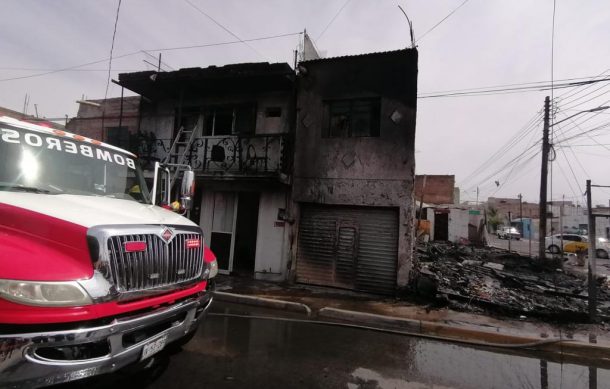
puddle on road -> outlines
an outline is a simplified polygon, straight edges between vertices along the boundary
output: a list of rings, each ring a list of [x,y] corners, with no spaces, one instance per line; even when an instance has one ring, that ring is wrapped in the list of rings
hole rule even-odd
[[[172,355],[169,367],[151,387],[156,388],[200,388],[204,382],[206,387],[223,388],[261,387],[266,388],[428,389],[561,388],[610,388],[610,371],[602,368],[591,368],[587,365],[564,364],[543,360],[540,355],[517,354],[513,351],[492,350],[358,329],[319,325],[308,323],[225,316],[209,316],[204,322],[197,335],[180,353]],[[214,312],[261,314],[260,310],[234,306],[230,308],[217,305]]]
[[[359,367],[351,374],[355,382],[347,382],[347,389],[362,389],[366,388],[385,389],[431,389],[431,384],[412,381],[407,381],[400,379],[383,377],[380,373],[374,371],[366,368]],[[449,387],[437,385],[433,385],[433,389],[454,389]]]

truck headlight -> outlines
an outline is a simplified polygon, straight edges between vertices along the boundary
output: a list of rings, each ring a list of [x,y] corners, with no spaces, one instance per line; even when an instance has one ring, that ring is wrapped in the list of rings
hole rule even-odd
[[[91,304],[91,299],[84,289],[76,282],[54,282],[36,281],[4,280],[0,279],[0,297],[15,302],[28,305],[43,306],[77,306]]]
[[[207,265],[209,270],[208,279],[210,279],[214,277],[218,274],[218,265],[217,260],[213,260],[213,261],[207,263]]]

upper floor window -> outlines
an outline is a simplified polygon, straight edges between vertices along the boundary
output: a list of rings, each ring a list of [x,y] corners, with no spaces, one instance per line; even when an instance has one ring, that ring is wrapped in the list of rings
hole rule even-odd
[[[254,133],[256,122],[256,108],[255,104],[242,104],[238,105],[231,105],[212,107],[204,111],[204,136],[210,136],[244,134],[250,134]]]
[[[380,100],[377,98],[370,98],[366,99],[333,100],[325,102],[325,118],[322,133],[322,137],[378,137],[380,133]]]

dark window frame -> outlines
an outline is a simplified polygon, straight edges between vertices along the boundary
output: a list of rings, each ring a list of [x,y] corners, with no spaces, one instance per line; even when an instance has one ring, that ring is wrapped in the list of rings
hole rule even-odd
[[[324,107],[324,114],[322,130],[322,138],[355,138],[380,137],[381,111],[381,99],[377,97],[363,98],[337,99],[323,101]],[[362,132],[362,128],[358,129],[358,125],[362,126],[362,123],[357,122],[358,116],[368,122],[368,129]],[[339,128],[341,119],[343,120],[344,128]]]
[[[257,106],[256,102],[244,102],[240,103],[233,103],[205,106],[202,110],[204,117],[204,123],[203,136],[226,136],[253,135],[256,133],[257,111]],[[217,115],[226,115],[229,111],[232,115],[230,131],[218,131],[216,124]],[[249,115],[244,114],[249,111]],[[237,128],[243,126],[245,128]]]

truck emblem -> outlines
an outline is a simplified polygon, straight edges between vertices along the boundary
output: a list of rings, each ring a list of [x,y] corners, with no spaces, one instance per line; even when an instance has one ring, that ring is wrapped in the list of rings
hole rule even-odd
[[[162,232],[161,237],[167,242],[169,242],[173,236],[173,232],[168,228],[167,228]]]

